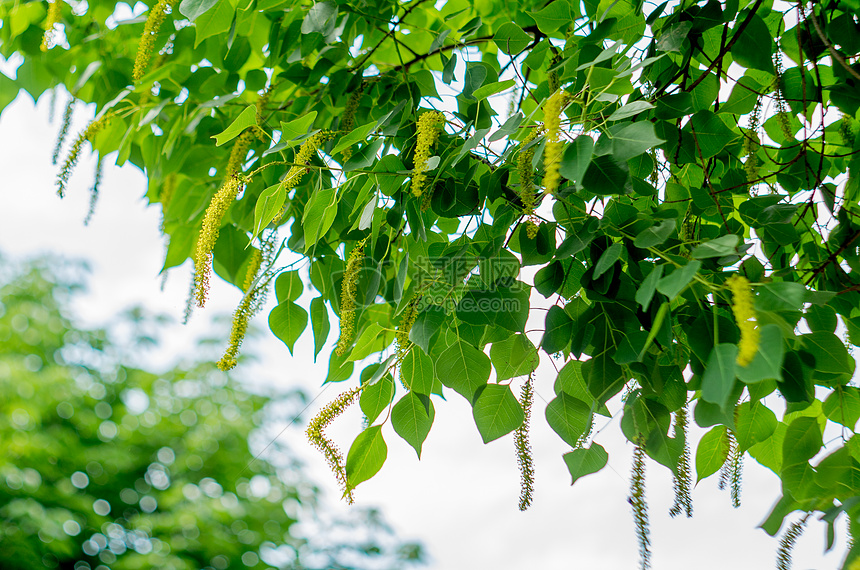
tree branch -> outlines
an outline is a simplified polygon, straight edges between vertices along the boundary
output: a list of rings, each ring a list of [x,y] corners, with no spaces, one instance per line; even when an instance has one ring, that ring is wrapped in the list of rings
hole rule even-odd
[[[712,63],[702,73],[699,77],[686,91],[692,91],[708,74],[717,64],[721,62],[724,56],[728,53],[735,43],[743,33],[751,21],[757,11],[762,4],[764,0],[756,0],[756,1],[746,18],[741,24],[733,35],[730,41],[721,49],[719,53]]]
[[[838,52],[830,41],[825,36],[815,14],[814,5],[810,13],[810,18],[818,36],[828,49],[832,58],[838,62],[848,73],[858,80],[860,80],[860,74],[852,68]]]

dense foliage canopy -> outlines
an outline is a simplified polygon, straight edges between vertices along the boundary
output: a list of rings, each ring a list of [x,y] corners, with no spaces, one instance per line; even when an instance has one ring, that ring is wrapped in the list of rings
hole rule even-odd
[[[860,136],[860,33],[858,0],[646,2],[634,0],[466,0],[392,2],[388,0],[162,0],[144,10],[105,0],[34,2],[0,2],[0,54],[19,63],[15,80],[0,76],[0,106],[22,89],[36,98],[50,88],[96,104],[97,117],[60,157],[60,194],[85,143],[117,164],[132,163],[147,172],[149,200],[162,206],[168,246],[164,270],[194,261],[192,303],[204,305],[211,271],[245,291],[221,367],[234,367],[244,331],[273,279],[278,304],[267,317],[271,330],[291,351],[300,335],[312,335],[316,353],[337,342],[323,380],[350,386],[309,425],[308,434],[330,463],[347,496],[382,467],[388,450],[380,427],[387,422],[420,453],[442,395],[467,398],[485,443],[514,432],[522,473],[521,509],[532,499],[528,422],[534,392],[552,394],[542,416],[572,449],[564,458],[574,481],[605,466],[608,454],[591,432],[596,416],[621,416],[620,427],[636,448],[630,494],[645,566],[649,550],[644,476],[646,456],[674,472],[678,501],[673,513],[689,512],[693,467],[698,480],[720,471],[738,501],[741,465],[747,453],[781,478],[783,498],[763,527],[774,535],[790,512],[823,513],[827,526],[846,513],[854,530],[860,513],[860,439],[852,437],[860,410],[850,346],[860,344]],[[368,420],[344,458],[323,431],[344,407],[357,399]],[[806,515],[785,531],[780,564],[784,567]],[[532,374],[541,360],[551,360],[560,372],[554,377]],[[688,425],[707,430],[691,457]],[[316,295],[308,309],[295,302],[308,284]],[[827,426],[842,436],[824,446]]]
[[[57,259],[18,269],[4,258],[0,275],[0,531],[0,565],[5,569],[59,568],[81,570],[93,568],[181,570],[255,568],[404,568],[422,557],[418,546],[399,543],[375,513],[362,511],[344,521],[327,517],[317,503],[317,488],[305,478],[290,449],[279,445],[274,462],[253,457],[247,440],[271,400],[242,391],[210,363],[196,363],[159,374],[127,365],[123,346],[111,343],[109,331],[77,328],[69,319],[70,267],[59,270]],[[155,325],[136,311],[120,322],[136,332],[134,353],[139,355],[151,338],[144,333]],[[294,412],[305,404],[301,393],[293,392],[277,404]],[[307,525],[304,533],[294,533],[296,521]]]

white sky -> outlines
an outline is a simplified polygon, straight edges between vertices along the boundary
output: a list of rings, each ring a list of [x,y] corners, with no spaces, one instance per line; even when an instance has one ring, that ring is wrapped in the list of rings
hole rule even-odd
[[[615,419],[594,438],[610,452],[609,466],[599,473],[580,480],[573,488],[561,455],[568,449],[544,421],[543,407],[552,396],[553,368],[545,365],[538,370],[531,436],[537,473],[534,505],[524,514],[517,510],[519,478],[511,435],[483,446],[466,401],[454,393],[446,401],[436,400],[436,418],[419,463],[413,450],[388,427],[383,431],[389,448],[387,463],[375,478],[357,487],[356,504],[378,507],[403,539],[422,541],[435,569],[491,568],[500,570],[574,568],[605,570],[638,567],[638,548],[627,498],[631,452]],[[84,226],[95,162],[85,151],[63,201],[56,196],[53,184],[57,169],[50,162],[64,100],[60,97],[53,126],[47,123],[49,96],[45,95],[36,109],[27,95],[21,95],[0,118],[0,251],[18,258],[49,252],[90,261],[92,270],[88,293],[80,298],[74,309],[87,325],[107,324],[118,311],[137,304],[181,318],[189,279],[189,265],[172,272],[163,291],[160,287],[164,242],[159,233],[160,209],[145,207],[145,179],[135,167],[106,167],[95,215],[89,227]],[[653,550],[652,567],[658,570],[773,568],[778,541],[757,528],[779,495],[779,479],[747,456],[741,509],[732,509],[728,493],[717,491],[716,475],[694,490],[694,518],[671,519],[667,514],[673,499],[671,477],[666,469],[649,460],[647,483]],[[283,389],[299,386],[315,397],[325,377],[328,347],[314,365],[310,334],[299,341],[294,358],[278,340],[267,333],[245,345],[261,357],[257,363],[239,367],[239,377]],[[164,352],[146,355],[155,362],[164,363],[178,355],[194,355],[194,338],[213,335],[212,314],[231,312],[241,296],[235,288],[216,282],[207,310],[195,315],[189,327],[168,327]],[[837,547],[823,556],[825,526],[814,520],[794,549],[795,570],[839,567],[845,544],[845,529],[837,530]],[[326,493],[333,510],[346,510],[324,461],[306,442],[300,426],[288,428],[281,437],[306,462],[308,472]],[[362,422],[357,405],[329,430],[344,454]],[[70,137],[82,129],[93,110],[78,105]],[[346,387],[333,386],[316,403],[314,411]],[[269,307],[254,321],[263,329]],[[702,432],[694,427],[693,450]],[[336,341],[335,323],[329,343]],[[306,305],[311,295],[305,294],[300,301]]]

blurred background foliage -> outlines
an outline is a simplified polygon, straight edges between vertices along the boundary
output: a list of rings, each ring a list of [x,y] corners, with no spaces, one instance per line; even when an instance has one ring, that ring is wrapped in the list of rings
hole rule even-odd
[[[354,510],[346,520],[324,513],[317,488],[303,474],[299,463],[280,439],[260,460],[249,450],[249,436],[276,411],[293,417],[305,406],[305,396],[297,390],[274,398],[251,394],[207,360],[184,365],[159,373],[128,365],[130,355],[159,342],[153,332],[159,319],[139,309],[130,310],[107,330],[86,330],[76,325],[68,307],[73,295],[83,287],[83,266],[53,259],[17,264],[0,256],[0,567],[5,569],[62,568],[81,570],[282,568],[371,569],[406,568],[422,561],[421,546],[400,541],[374,510]],[[124,347],[115,341],[114,327],[127,333]]]

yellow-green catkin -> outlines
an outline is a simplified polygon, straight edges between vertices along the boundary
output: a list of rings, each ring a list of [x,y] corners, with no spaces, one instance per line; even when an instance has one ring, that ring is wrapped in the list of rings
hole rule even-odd
[[[852,127],[852,120],[850,116],[846,114],[842,114],[839,129],[840,138],[841,138],[844,145],[850,148],[853,148],[855,141],[855,136]]]
[[[256,311],[255,308],[258,304],[255,290],[245,295],[233,315],[230,337],[228,341],[228,346],[222,358],[218,361],[217,366],[220,370],[227,371],[233,369],[238,363],[238,354],[247,332],[250,320]]]
[[[398,361],[402,361],[405,357],[410,347],[411,343],[409,339],[409,334],[418,314],[418,307],[421,297],[416,295],[408,304],[403,311],[395,332],[396,352]]]
[[[690,447],[688,441],[688,418],[686,405],[675,412],[674,439],[683,438],[684,448],[678,462],[678,474],[672,478],[675,495],[674,503],[669,512],[670,516],[674,518],[684,512],[688,518],[692,517],[692,497],[691,493],[692,485],[691,456]]]
[[[762,99],[760,96],[756,101],[755,105],[749,116],[748,123],[748,129],[744,136],[743,145],[743,152],[745,157],[744,168],[748,182],[752,182],[758,178],[758,163],[757,154],[760,144],[758,133],[762,103]]]
[[[357,399],[361,391],[361,387],[356,387],[341,394],[331,402],[321,409],[319,413],[310,421],[306,430],[306,434],[312,445],[322,452],[336,479],[344,492],[344,497],[350,505],[354,502],[354,498],[348,484],[344,462],[342,454],[332,441],[326,437],[324,430],[351,404]]]
[[[254,249],[248,264],[243,284],[245,295],[234,313],[228,345],[222,358],[217,364],[220,369],[226,371],[235,367],[238,363],[238,354],[248,330],[250,319],[263,308],[268,288],[269,279],[263,279],[266,275],[264,268],[274,257],[275,243],[273,239],[263,239],[261,249]]]
[[[733,432],[729,430],[727,433],[728,449],[725,461],[721,467],[720,472],[718,488],[721,490],[729,489],[731,497],[732,505],[735,509],[740,507],[740,501],[742,477],[742,469],[743,453]]]
[[[791,570],[792,564],[792,552],[797,540],[803,532],[806,526],[810,513],[806,513],[803,518],[791,524],[781,538],[779,547],[777,551],[777,557],[776,564],[777,570]]]
[[[264,90],[258,99],[255,105],[256,110],[257,124],[262,126],[265,122],[265,114],[272,92],[274,85],[270,85],[264,89]]]
[[[320,131],[304,141],[299,150],[295,155],[293,165],[281,181],[279,186],[283,189],[289,190],[296,187],[301,181],[308,171],[307,166],[319,147],[327,140],[333,136],[331,132],[327,131]],[[273,224],[277,224],[286,212],[289,205],[288,201],[271,222]]]
[[[648,513],[645,486],[645,447],[644,437],[640,434],[635,443],[631,479],[630,496],[628,500],[632,507],[640,553],[640,570],[647,570],[650,566],[650,535]]]
[[[353,130],[355,125],[355,114],[361,101],[363,94],[363,85],[360,85],[354,92],[350,94],[341,117],[339,127],[339,131],[343,134],[347,134]],[[347,161],[352,155],[352,148],[349,147],[343,150],[343,156]]]
[[[778,45],[773,56],[774,67],[776,72],[774,80],[774,87],[776,94],[777,118],[780,128],[784,137],[789,140],[795,138],[791,128],[790,117],[782,88],[782,52]]]
[[[534,489],[534,470],[532,452],[529,440],[529,427],[534,393],[533,388],[533,375],[529,376],[522,388],[520,401],[524,414],[524,421],[515,432],[514,439],[521,482],[519,502],[519,510],[526,511],[532,502]]]
[[[68,155],[61,168],[57,178],[57,193],[61,198],[64,197],[67,185],[72,172],[77,162],[84,143],[88,141],[93,142],[96,136],[107,124],[110,120],[110,115],[107,114],[98,119],[91,121],[85,129],[81,131],[73,143]]]
[[[355,331],[355,316],[357,284],[364,254],[364,249],[367,237],[356,245],[351,252],[347,262],[342,283],[340,305],[340,336],[336,350],[336,354],[341,357],[345,356],[350,349]]]
[[[202,308],[205,304],[208,292],[212,260],[212,252],[218,237],[223,218],[227,210],[244,187],[245,179],[238,174],[234,174],[227,179],[212,199],[205,213],[200,233],[196,244],[194,261],[195,267],[195,299],[197,306]]]
[[[308,170],[307,167],[311,159],[322,144],[332,136],[332,133],[328,131],[320,131],[305,140],[294,157],[294,163],[282,181],[281,186],[287,189],[291,189],[297,186],[301,181]]]
[[[419,118],[417,125],[417,142],[414,157],[414,165],[412,177],[412,192],[414,196],[420,197],[427,187],[427,164],[431,154],[431,149],[438,139],[445,121],[444,115],[437,111],[424,112]]]
[[[195,270],[195,301],[197,306],[202,308],[205,304],[209,287],[209,280],[211,273],[212,253],[219,234],[223,218],[227,211],[244,187],[247,180],[240,173],[251,142],[255,135],[254,130],[246,130],[233,145],[226,169],[226,178],[212,199],[205,213],[200,233],[196,244],[194,260]]]
[[[561,115],[567,95],[559,89],[551,95],[544,106],[544,123],[546,131],[546,140],[544,150],[544,175],[543,184],[547,194],[553,194],[557,189],[561,180],[560,167],[563,145],[560,139],[560,131]]]
[[[753,302],[753,295],[749,281],[744,276],[734,275],[725,282],[732,294],[732,308],[735,319],[740,331],[740,339],[738,345],[737,363],[742,366],[746,366],[750,364],[758,351],[759,343],[759,329],[757,328],[756,315]]]
[[[133,80],[136,82],[140,80],[146,72],[151,60],[158,34],[172,3],[171,0],[159,0],[151,9],[147,18],[142,36],[138,46],[133,69]]]
[[[248,326],[252,314],[253,294],[246,294],[241,301],[235,312],[234,312],[228,346],[223,356],[217,363],[217,367],[224,371],[232,370],[237,364],[238,354],[242,343],[247,332]]]
[[[54,46],[55,26],[60,22],[61,14],[61,4],[62,0],[49,1],[46,20],[44,25],[45,33],[44,31],[42,42],[40,47],[41,51],[46,52]]]
[[[547,79],[549,91],[550,93],[554,93],[559,90],[560,85],[558,69],[553,69],[561,60],[560,54],[555,54],[550,60],[550,69],[547,73]]]
[[[96,165],[93,185],[90,191],[90,200],[88,212],[83,222],[86,227],[89,224],[94,214],[96,204],[98,200],[101,181],[103,174],[103,164],[101,156],[99,156]]]
[[[535,194],[535,188],[533,178],[533,161],[535,150],[534,146],[525,149],[539,134],[539,129],[534,128],[524,140],[521,145],[521,150],[517,159],[517,168],[520,179],[519,195],[523,206],[523,214],[527,216],[526,227],[527,234],[530,239],[534,239],[539,230],[535,215],[534,215],[536,203]]]
[[[254,249],[251,256],[243,284],[243,291],[248,292],[256,277],[262,264],[263,254],[262,250],[258,249]]]
[[[71,124],[72,116],[76,100],[74,96],[72,96],[65,107],[58,136],[52,156],[52,164],[55,165],[57,164],[62,147],[67,137],[69,128]]]
[[[252,128],[242,133],[233,144],[226,168],[225,175],[228,178],[241,171],[247,157],[250,146],[253,141],[256,137],[256,132]]]

